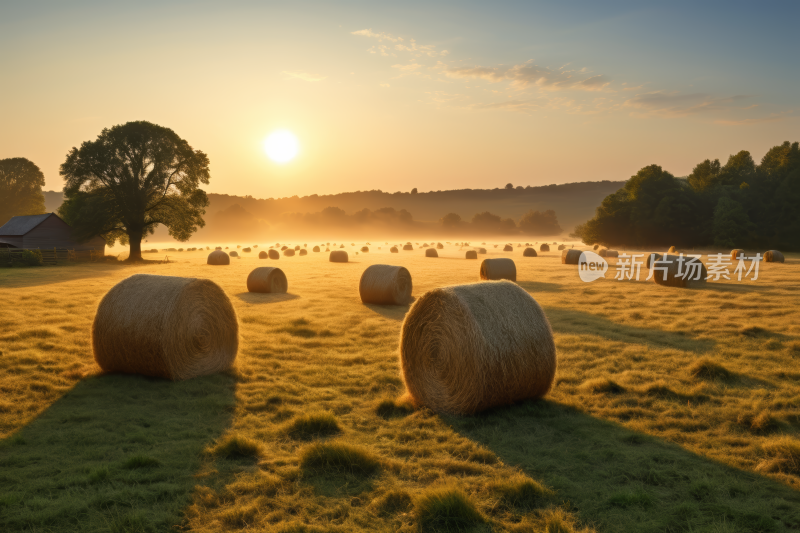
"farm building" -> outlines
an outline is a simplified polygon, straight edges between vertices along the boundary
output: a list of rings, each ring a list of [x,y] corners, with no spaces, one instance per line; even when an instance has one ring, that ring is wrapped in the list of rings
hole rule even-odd
[[[15,216],[0,228],[0,248],[39,249],[51,249],[83,251],[93,250],[105,253],[105,240],[101,237],[96,237],[84,243],[79,243],[73,238],[71,227],[54,213],[37,215]]]

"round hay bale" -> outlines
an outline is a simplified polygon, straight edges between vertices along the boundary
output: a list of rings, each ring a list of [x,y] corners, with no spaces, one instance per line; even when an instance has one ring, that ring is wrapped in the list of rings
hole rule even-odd
[[[568,249],[563,249],[562,251],[561,260],[562,264],[573,265],[578,265],[582,253],[580,250]]]
[[[653,263],[653,280],[657,285],[687,288],[706,287],[707,270],[704,264],[700,261],[693,261],[694,264],[699,264],[699,279],[693,279],[697,277],[696,269],[693,273],[687,265],[690,261],[684,261],[682,268],[682,272],[684,276],[678,277],[679,256],[665,254],[661,259],[659,263]],[[685,273],[692,272],[692,279],[685,279]],[[665,277],[665,267],[666,269],[666,280]]]
[[[600,246],[600,244],[594,244],[592,249],[595,250],[597,250]]]
[[[487,250],[484,248],[479,248],[477,252],[479,254],[487,254]]]
[[[550,248],[548,244],[544,244],[544,242],[540,247],[540,252],[549,252],[550,250]]]
[[[308,254],[308,253],[307,249],[303,248],[304,249],[300,249],[298,253],[300,257],[301,256],[304,256]]]
[[[436,249],[432,248],[428,248],[425,252],[425,257],[438,257],[438,253],[437,253]]]
[[[407,244],[403,246],[403,249],[404,251],[413,250],[413,245],[409,244]]]
[[[677,252],[675,246],[671,246],[668,250],[667,253],[669,254],[673,254]]]
[[[267,252],[263,251],[260,251],[258,256],[260,260],[261,259],[267,259],[268,257],[268,256]]]
[[[438,288],[426,293],[415,302],[405,317],[400,333],[400,357],[402,376],[410,397],[416,405],[424,405],[435,411],[464,415],[543,396],[551,389],[557,365],[556,349],[550,325],[541,307],[525,290],[509,281],[479,283]]]
[[[238,252],[234,250],[229,253],[230,257],[238,257]]]
[[[775,250],[769,250],[764,253],[763,258],[764,261],[767,262],[784,263],[785,262],[785,258],[782,252]]]
[[[420,247],[423,248],[427,248],[430,246],[426,243],[422,243],[424,244]]]
[[[504,253],[505,252],[513,251],[513,247],[510,245],[505,245],[503,249]]]
[[[340,249],[343,249],[344,248],[344,244],[341,244],[340,247]]]
[[[329,260],[331,262],[336,262],[347,263],[349,260],[347,252],[342,250],[335,250],[330,253]]]
[[[275,259],[276,260],[280,258],[280,255],[278,251],[273,249],[270,249],[268,253],[268,257],[271,259]]]
[[[291,257],[295,255],[295,250],[291,248],[287,248],[287,249],[283,251],[283,254],[288,257]]]
[[[234,309],[226,293],[213,281],[204,279],[136,274],[116,284],[103,298],[98,307],[92,328],[92,343],[95,360],[104,371],[136,374],[179,380],[221,372],[229,368],[235,359],[238,349],[238,320]]]
[[[286,251],[284,250],[288,249],[288,246],[285,245],[281,247],[281,251]]]
[[[280,268],[274,267],[259,267],[251,271],[247,279],[247,288],[249,292],[270,293],[286,293],[288,289],[288,282],[284,273]]]
[[[251,248],[250,247],[246,247],[241,250],[244,252],[249,252],[247,253],[251,252]]]
[[[225,252],[221,250],[215,250],[209,254],[207,260],[207,264],[212,265],[230,265],[230,259],[229,255]]]
[[[223,247],[219,246],[215,248],[215,250],[220,251],[223,249],[221,248]]]
[[[365,253],[369,252],[369,248],[367,246],[363,246],[360,251],[363,253]]]
[[[392,246],[390,249],[390,253],[399,253],[399,251],[397,247],[396,246]]]
[[[602,257],[612,258],[616,258],[620,255],[618,251],[610,250],[604,248],[599,250],[598,254]]]
[[[504,280],[516,281],[516,267],[514,261],[509,258],[487,258],[482,261],[480,268],[479,276],[481,280]]]
[[[731,261],[735,261],[739,259],[739,256],[745,257],[745,250],[741,249],[733,249],[730,254]]]
[[[359,285],[359,291],[362,302],[367,303],[391,305],[405,305],[411,302],[412,280],[409,272],[405,267],[379,264],[368,267],[362,274]]]
[[[566,245],[562,244],[563,245],[559,245],[557,249],[560,251],[564,250],[566,249]]]
[[[465,258],[468,259],[477,259],[477,252],[473,250],[470,250],[466,252],[466,254]]]
[[[436,248],[439,249],[443,249],[444,247],[442,243],[437,243]]]
[[[648,255],[646,262],[646,266],[648,269],[652,269],[652,266],[655,261],[661,261],[663,256],[660,254],[656,253],[652,253]]]
[[[533,248],[529,247],[528,247],[524,249],[523,253],[523,257],[537,257],[537,253],[536,252]]]
[[[298,245],[296,245],[294,249],[296,251],[298,251],[302,248]]]
[[[320,247],[318,246],[314,246],[312,250],[314,252],[320,252]]]

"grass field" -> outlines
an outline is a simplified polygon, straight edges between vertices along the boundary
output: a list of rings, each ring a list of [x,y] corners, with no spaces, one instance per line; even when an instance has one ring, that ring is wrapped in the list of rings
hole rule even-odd
[[[0,270],[0,530],[37,532],[264,531],[322,531],[707,532],[712,533],[800,531],[800,257],[789,254],[786,264],[762,264],[757,282],[724,281],[696,290],[661,287],[647,281],[580,281],[575,267],[561,265],[559,251],[528,258],[489,247],[489,256],[513,256],[518,268],[518,283],[544,307],[555,332],[559,361],[555,387],[547,398],[463,419],[411,408],[403,402],[397,355],[400,325],[408,308],[362,305],[357,284],[364,267],[376,263],[402,264],[412,272],[415,296],[439,286],[477,281],[479,261],[464,260],[457,247],[447,246],[438,259],[426,258],[421,250],[389,254],[386,244],[358,256],[356,243],[348,264],[329,264],[325,252],[271,261],[256,259],[263,245],[223,268],[205,265],[206,251],[175,253],[171,264],[96,264]],[[118,281],[137,272],[213,279],[229,294],[239,316],[241,343],[235,368],[228,373],[176,383],[133,376],[100,374],[91,353],[90,328],[99,298]],[[278,263],[289,279],[288,295],[247,294],[244,282],[251,268]]]

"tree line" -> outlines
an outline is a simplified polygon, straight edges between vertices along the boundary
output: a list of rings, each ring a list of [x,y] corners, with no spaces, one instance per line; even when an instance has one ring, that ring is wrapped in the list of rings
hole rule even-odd
[[[607,246],[676,246],[687,247],[704,246],[800,250],[800,149],[797,142],[791,143],[787,141],[771,148],[757,164],[747,150],[730,156],[724,165],[718,160],[707,159],[696,165],[688,178],[677,178],[657,165],[646,166],[629,179],[621,189],[605,198],[597,209],[594,218],[576,227],[570,237],[579,238],[586,244],[598,243]]]

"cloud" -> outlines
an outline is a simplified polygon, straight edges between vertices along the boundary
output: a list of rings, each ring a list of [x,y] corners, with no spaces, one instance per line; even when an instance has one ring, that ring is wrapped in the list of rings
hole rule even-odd
[[[528,63],[507,67],[485,67],[481,66],[454,68],[447,69],[445,73],[452,78],[480,79],[494,83],[506,81],[516,88],[523,89],[534,86],[547,90],[568,90],[599,91],[604,89],[610,84],[610,80],[602,75],[587,76],[584,69],[577,71],[559,69],[555,70],[545,67],[541,67]]]
[[[637,95],[624,102],[623,106],[633,109],[637,112],[646,116],[677,117],[682,117],[704,113],[730,110],[734,108],[735,103],[750,97],[743,95],[738,95],[727,97],[719,97],[704,93],[691,93],[687,94],[672,92],[657,91]]]
[[[288,76],[291,78],[295,78],[303,80],[309,82],[318,82],[326,79],[326,76],[317,76],[303,72],[299,71],[284,71],[281,73]]]
[[[418,57],[425,55],[430,57],[445,56],[449,55],[449,50],[435,51],[435,45],[419,45],[414,38],[409,38],[407,45],[402,37],[396,37],[390,34],[382,32],[374,32],[371,28],[351,32],[352,35],[361,36],[376,39],[380,42],[388,41],[396,44],[392,47],[383,44],[378,46],[371,47],[367,52],[374,53],[379,53],[384,56],[390,55],[388,50],[393,50],[399,52],[408,52]]]
[[[526,112],[542,108],[540,104],[530,100],[510,100],[506,101],[489,103],[476,103],[469,106],[470,109],[479,110],[494,110],[498,109],[515,111]]]
[[[351,32],[352,35],[361,36],[378,39],[380,43],[385,40],[387,41],[394,42],[402,41],[404,39],[395,37],[390,34],[382,32],[373,32],[372,29],[365,29]]]
[[[392,68],[395,68],[405,72],[408,72],[413,71],[421,67],[422,65],[414,63],[414,64],[403,65],[399,64],[392,65]]]

